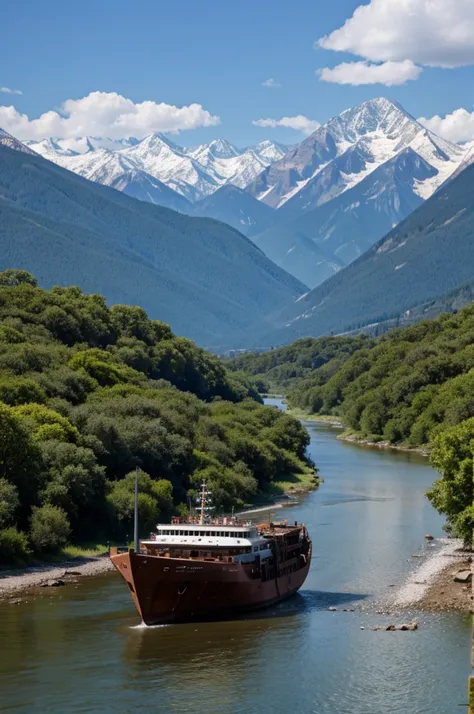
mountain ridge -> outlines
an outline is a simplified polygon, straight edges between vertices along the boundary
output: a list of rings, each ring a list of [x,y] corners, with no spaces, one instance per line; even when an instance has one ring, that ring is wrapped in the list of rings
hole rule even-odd
[[[2,169],[0,173],[0,269],[16,267],[35,273],[41,284],[50,287],[59,281],[63,285],[79,284],[86,292],[103,292],[111,303],[139,304],[153,317],[170,322],[183,334],[203,344],[219,346],[223,341],[229,343],[234,333],[246,329],[260,317],[264,318],[277,305],[281,307],[305,291],[306,287],[272,263],[249,239],[230,227],[207,218],[194,218],[132,198],[110,188],[87,180],[54,164],[34,153],[25,154],[0,145]]]
[[[285,344],[301,337],[353,331],[373,323],[377,324],[400,316],[406,311],[434,301],[443,304],[443,296],[462,292],[462,286],[470,284],[474,270],[474,203],[472,199],[472,183],[474,179],[474,165],[470,165],[459,176],[442,187],[410,215],[358,258],[335,275],[273,316],[273,320],[280,323],[280,328],[262,335],[249,346],[260,347],[272,344]]]

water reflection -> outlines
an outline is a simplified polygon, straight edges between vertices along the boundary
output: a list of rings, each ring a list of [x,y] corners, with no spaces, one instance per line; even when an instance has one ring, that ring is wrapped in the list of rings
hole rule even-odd
[[[343,613],[384,593],[390,583],[401,583],[414,564],[410,556],[419,548],[425,532],[442,535],[442,521],[423,496],[435,475],[422,457],[353,447],[336,440],[333,428],[310,423],[311,453],[326,480],[322,487],[299,504],[276,511],[279,517],[302,520],[308,525],[314,544],[312,566],[304,588],[297,596],[273,608],[225,622],[210,622],[145,629],[135,627],[140,623],[121,579],[114,573],[80,582],[77,590],[72,587],[43,592],[41,596],[17,606],[0,603],[0,712],[23,714],[233,714],[378,714],[389,711],[398,714],[453,714],[464,700],[469,663],[470,619],[456,613],[421,617],[417,633],[385,633],[359,629],[377,616],[359,611]]]

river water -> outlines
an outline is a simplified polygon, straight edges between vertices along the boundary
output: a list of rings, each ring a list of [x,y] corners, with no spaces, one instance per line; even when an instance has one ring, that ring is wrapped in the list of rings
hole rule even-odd
[[[417,563],[409,557],[422,547],[424,533],[442,536],[442,521],[423,496],[435,476],[425,459],[416,455],[363,448],[338,441],[334,427],[307,422],[311,438],[310,452],[326,482],[298,505],[277,510],[278,516],[305,521],[315,544],[311,571],[302,591],[289,601],[254,616],[223,623],[204,623],[148,628],[141,628],[126,587],[116,573],[86,579],[78,585],[51,590],[20,605],[0,604],[0,712],[59,714],[79,713],[236,714],[454,714],[465,704],[470,657],[470,617],[455,613],[417,616],[421,627],[417,632],[376,632],[359,628],[388,619],[375,615],[369,606],[372,600],[394,591],[389,586],[399,586]],[[355,606],[356,612],[341,611]]]

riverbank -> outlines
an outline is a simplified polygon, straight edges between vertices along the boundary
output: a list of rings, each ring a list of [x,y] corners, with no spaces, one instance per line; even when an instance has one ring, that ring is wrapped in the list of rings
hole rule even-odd
[[[336,417],[332,415],[326,415],[312,414],[303,410],[292,408],[287,408],[286,413],[290,415],[303,421],[316,422],[330,425],[339,428],[343,428],[344,426],[340,418]]]
[[[413,609],[432,612],[457,611],[469,612],[473,611],[472,587],[470,583],[455,582],[455,576],[460,570],[471,570],[471,564],[468,559],[469,555],[462,548],[462,541],[455,539],[439,539],[427,545],[425,550],[415,555],[423,557],[423,563],[414,570],[405,583],[396,593],[391,604],[395,609],[409,610]]]
[[[339,440],[361,446],[380,449],[387,449],[411,453],[416,453],[425,456],[429,456],[429,450],[425,447],[418,447],[414,448],[397,444],[393,444],[385,440],[375,441],[350,432],[348,429],[337,436]],[[339,429],[344,429],[344,425],[340,418],[330,415],[323,415],[311,414],[301,410],[289,408],[287,413],[303,421],[317,422],[329,425]]]
[[[354,435],[349,432],[344,432],[337,436],[339,440],[361,446],[372,448],[391,450],[400,451],[408,453],[414,453],[428,457],[429,455],[429,450],[425,447],[419,447],[415,448],[394,444],[387,441],[374,441],[360,436]]]
[[[113,569],[112,564],[107,555],[98,557],[76,558],[65,560],[58,563],[44,564],[0,571],[0,599],[8,599],[21,594],[29,593],[43,587],[47,587],[47,582],[60,581],[65,584],[77,584],[77,578],[94,575],[98,575]]]

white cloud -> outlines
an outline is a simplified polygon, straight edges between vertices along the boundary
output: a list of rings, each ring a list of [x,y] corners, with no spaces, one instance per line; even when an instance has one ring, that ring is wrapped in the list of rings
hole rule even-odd
[[[279,83],[273,78],[269,78],[262,82],[262,86],[269,88],[280,88],[282,85]]]
[[[474,63],[474,0],[371,0],[368,4],[360,5],[343,26],[317,41],[316,46],[337,51],[349,52],[374,62],[399,61],[410,60],[415,63],[427,66],[448,67],[456,67]]]
[[[298,115],[291,117],[284,117],[278,120],[269,118],[254,120],[252,123],[257,126],[265,128],[271,128],[282,127],[294,129],[308,135],[314,132],[321,126],[319,122],[308,118],[302,115]]]
[[[13,94],[18,95],[22,95],[23,93],[21,90],[8,88],[9,87],[0,87],[0,93]]]
[[[87,135],[120,138],[131,136],[141,138],[155,131],[177,133],[184,130],[205,126],[212,126],[220,123],[220,118],[211,114],[198,103],[180,107],[152,101],[136,103],[116,93],[109,93],[96,91],[80,99],[67,99],[59,111],[49,111],[34,119],[30,119],[26,114],[21,114],[12,106],[0,107],[0,126],[20,139],[40,139],[51,136],[59,138],[67,138]]]
[[[474,140],[474,112],[470,113],[465,108],[459,108],[448,114],[443,117],[436,115],[430,118],[420,117],[418,121],[436,134],[448,140],[456,143],[460,143]]]
[[[321,81],[329,82],[338,84],[361,85],[382,84],[387,86],[400,85],[409,80],[413,80],[417,79],[422,71],[421,67],[417,67],[411,60],[407,60],[400,62],[396,62],[388,61],[381,64],[374,64],[364,61],[342,63],[333,68],[324,68],[317,71]]]

